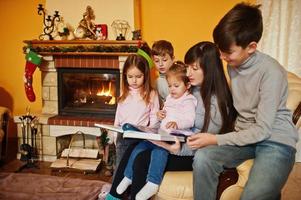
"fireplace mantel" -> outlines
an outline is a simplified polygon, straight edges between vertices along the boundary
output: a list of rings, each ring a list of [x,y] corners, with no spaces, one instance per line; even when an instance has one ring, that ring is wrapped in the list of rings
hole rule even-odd
[[[89,55],[93,56],[97,55],[112,56],[127,56],[131,54],[135,53],[140,46],[146,42],[139,40],[127,40],[123,41],[109,40],[25,40],[24,43],[28,45],[23,48],[29,47],[37,53],[43,56],[54,55]]]

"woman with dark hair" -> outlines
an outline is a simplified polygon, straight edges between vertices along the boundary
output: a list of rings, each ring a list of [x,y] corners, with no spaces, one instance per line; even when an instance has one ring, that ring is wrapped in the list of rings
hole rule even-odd
[[[212,131],[215,133],[224,133],[229,131],[233,129],[234,121],[236,117],[236,112],[233,106],[232,97],[224,72],[222,62],[220,58],[220,54],[218,49],[213,43],[209,42],[200,42],[189,49],[186,54],[184,60],[185,64],[188,66],[187,71],[187,76],[189,77],[191,84],[195,90],[199,89],[201,97],[200,101],[202,101],[203,105],[204,117],[198,118],[196,121],[195,127],[203,127],[199,130],[202,132],[206,132],[210,129],[219,129],[216,131]],[[212,114],[221,115],[221,117],[212,115]],[[215,128],[213,127],[215,124]]]
[[[189,49],[186,54],[184,60],[187,67],[187,75],[192,86],[192,93],[197,99],[196,114],[194,126],[194,131],[196,134],[187,138],[187,143],[183,144],[182,150],[186,148],[194,148],[190,145],[192,142],[195,146],[199,142],[198,137],[203,132],[210,132],[216,134],[220,134],[232,130],[236,116],[236,112],[233,106],[232,98],[224,72],[223,67],[218,48],[211,42],[200,42]],[[132,179],[131,191],[130,192],[131,199],[135,199],[137,192],[144,186],[150,160],[150,151],[143,151],[136,158],[133,168],[134,173]],[[193,156],[182,156],[170,155],[168,161],[165,171],[183,171],[192,170],[192,166]],[[115,192],[116,186],[120,183],[121,179],[118,177],[123,175],[124,169],[130,154],[133,148],[129,148],[123,157],[117,170],[110,194],[110,196],[119,199],[123,198]],[[162,142],[156,142],[154,143],[170,151],[178,144],[169,144]],[[163,111],[162,114],[159,118],[165,118]]]

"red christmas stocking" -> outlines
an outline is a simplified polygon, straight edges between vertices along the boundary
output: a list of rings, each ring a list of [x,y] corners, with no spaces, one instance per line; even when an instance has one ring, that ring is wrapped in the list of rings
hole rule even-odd
[[[33,74],[36,69],[36,68],[41,62],[41,56],[32,51],[29,50],[27,54],[26,55],[26,61],[24,77],[24,82],[25,92],[27,97],[29,101],[34,102],[36,97],[35,96],[32,85],[33,81]]]

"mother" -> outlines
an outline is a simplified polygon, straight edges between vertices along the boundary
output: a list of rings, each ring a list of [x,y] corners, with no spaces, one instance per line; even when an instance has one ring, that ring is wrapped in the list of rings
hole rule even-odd
[[[196,112],[195,128],[196,132],[209,132],[219,134],[228,132],[232,130],[236,116],[236,112],[233,106],[232,98],[223,69],[223,67],[218,48],[212,42],[200,42],[189,49],[185,56],[184,62],[187,64],[187,75],[189,78],[192,86],[192,94],[197,98],[198,102]],[[145,184],[148,167],[150,160],[150,151],[146,151],[141,153],[136,159],[133,167],[134,173],[130,194],[132,200],[136,195]],[[166,170],[167,171],[183,171],[192,170],[192,156],[182,156],[170,155]],[[123,173],[128,159],[133,147],[130,147],[124,155],[115,174],[115,176],[110,193],[106,199],[122,199],[122,196],[116,193],[116,188],[123,177]],[[196,133],[193,138],[188,138],[188,143],[198,144],[198,135],[203,133]],[[169,145],[165,143],[161,146],[169,150],[173,149],[173,145]]]

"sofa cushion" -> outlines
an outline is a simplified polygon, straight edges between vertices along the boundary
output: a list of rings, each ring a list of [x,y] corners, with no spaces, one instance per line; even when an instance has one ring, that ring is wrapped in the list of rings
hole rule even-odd
[[[290,72],[288,72],[288,88],[289,92],[287,102],[287,107],[292,110],[295,110],[301,101],[301,78],[294,74]]]
[[[190,171],[178,171],[174,172],[166,172],[164,176],[163,180],[160,186],[159,191],[155,197],[154,199],[159,200],[180,200],[178,199],[185,200],[193,200],[193,183],[192,172]]]

